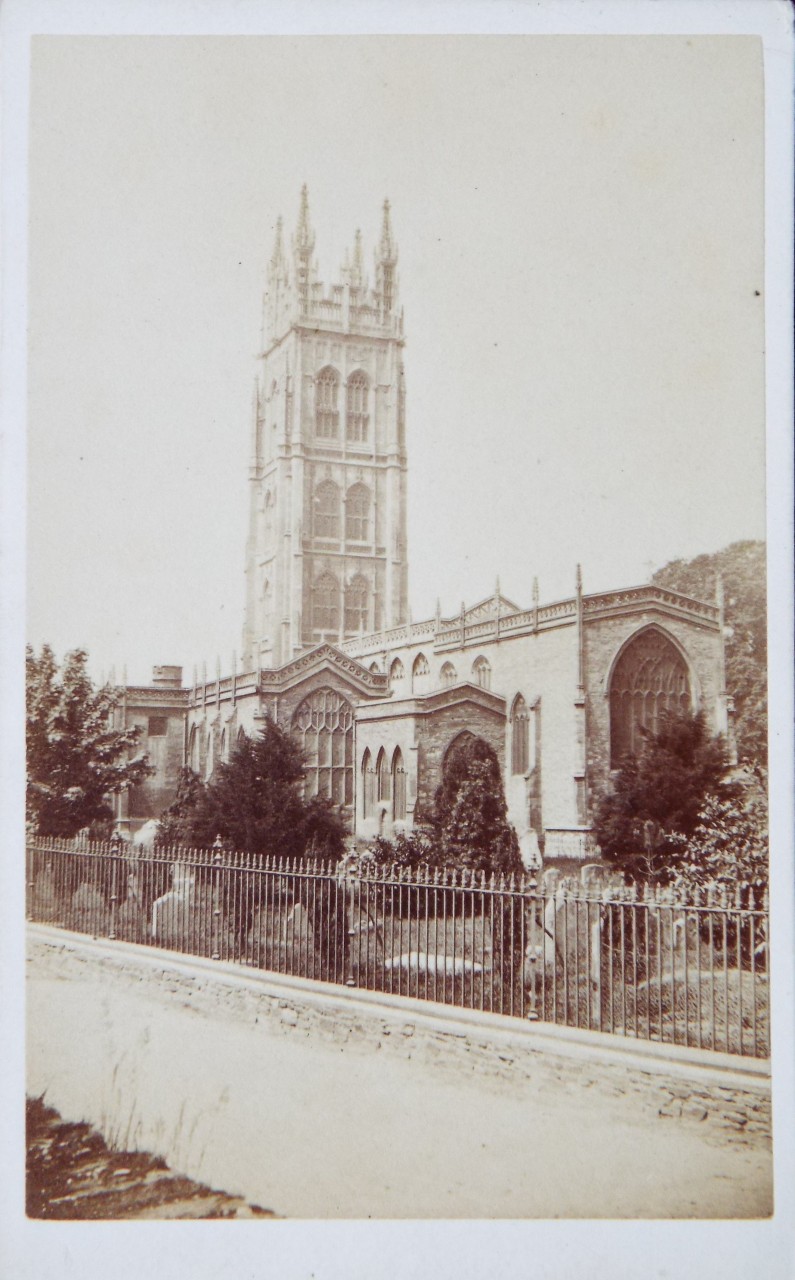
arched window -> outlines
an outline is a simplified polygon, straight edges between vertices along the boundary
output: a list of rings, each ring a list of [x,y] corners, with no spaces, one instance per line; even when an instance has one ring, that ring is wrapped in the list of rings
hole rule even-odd
[[[389,762],[385,750],[382,748],[379,753],[377,761],[376,771],[377,779],[377,797],[379,802],[389,802],[392,794],[391,777]]]
[[[213,774],[215,766],[214,754],[215,752],[215,738],[214,729],[209,729],[207,736],[207,747],[206,756],[205,775],[206,779],[210,779]]]
[[[642,632],[628,644],[618,659],[610,681],[610,741],[611,767],[618,768],[623,758],[636,754],[642,744],[644,733],[657,733],[662,715],[667,712],[691,709],[691,692],[688,671],[684,660],[672,642],[658,629],[650,629]]]
[[[338,434],[339,419],[338,406],[338,399],[339,377],[334,369],[326,366],[317,376],[315,382],[315,398],[316,436],[323,438],[336,438]]]
[[[356,575],[347,586],[345,592],[345,632],[360,632],[367,629],[368,618],[369,587],[366,579],[360,575]]]
[[[219,757],[219,762],[226,762],[227,758],[227,738],[226,729],[222,729]]]
[[[362,814],[365,819],[372,817],[374,805],[374,786],[375,778],[371,754],[368,747],[364,754],[361,767],[362,775],[362,787],[363,805]]]
[[[238,749],[242,746],[245,741],[247,736],[244,729],[241,727],[238,731],[236,739],[236,749]]]
[[[389,671],[389,680],[390,688],[392,688],[398,683],[403,681],[405,677],[404,667],[400,659],[396,657],[391,664]]]
[[[188,766],[193,772],[198,774],[200,771],[200,730],[194,725],[191,729],[189,737],[188,752]]]
[[[361,484],[355,484],[347,491],[346,500],[345,531],[346,541],[367,541],[369,526],[370,492],[366,486]]]
[[[349,377],[347,384],[346,407],[346,435],[348,440],[355,441],[363,441],[367,440],[369,419],[367,414],[368,396],[368,382],[364,372],[358,371]]]
[[[393,754],[392,766],[393,821],[404,821],[406,817],[406,777],[401,750],[397,748]]]
[[[313,526],[314,535],[319,538],[338,540],[340,535],[340,492],[338,487],[333,481],[327,480],[320,483],[315,490],[314,499]]]
[[[352,706],[335,691],[325,687],[310,694],[298,707],[292,720],[292,732],[303,751],[305,760],[304,773],[306,794],[310,797],[317,795],[328,797],[335,805],[351,805],[353,801],[353,733],[354,718]]]
[[[481,687],[485,689],[490,689],[491,685],[491,669],[490,665],[485,657],[479,656],[473,664],[472,671],[476,683]]]
[[[312,593],[312,606],[313,628],[319,631],[338,633],[339,629],[339,585],[336,578],[330,573],[324,573],[315,582]]]
[[[527,773],[529,768],[529,715],[527,706],[522,695],[518,694],[514,701],[511,714],[512,738],[511,758],[512,762],[512,773],[522,775]]]
[[[422,693],[426,691],[428,686],[430,675],[430,668],[427,660],[421,652],[414,661],[412,668],[412,693]]]
[[[440,672],[440,680],[442,687],[452,687],[457,681],[457,673],[455,668],[451,662],[447,661],[443,665]]]

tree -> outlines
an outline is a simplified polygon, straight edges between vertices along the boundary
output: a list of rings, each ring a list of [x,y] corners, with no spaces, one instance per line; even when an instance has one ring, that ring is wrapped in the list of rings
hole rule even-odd
[[[767,664],[765,543],[758,541],[746,541],[732,544],[715,554],[671,562],[654,574],[653,581],[660,586],[704,600],[714,599],[718,574],[723,578],[727,630],[725,647],[727,689],[735,703],[735,730],[740,762],[765,766],[767,758]]]
[[[205,784],[189,770],[183,771],[176,799],[161,818],[160,839],[207,847],[219,834],[226,847],[255,854],[292,857],[313,856],[337,859],[343,851],[345,832],[341,820],[327,800],[317,797],[306,801],[302,796],[303,758],[298,745],[270,719],[256,738],[242,737],[228,763],[218,764],[212,781]]]
[[[67,653],[60,673],[51,647],[44,644],[38,657],[29,645],[26,649],[26,736],[27,770],[26,810],[29,827],[38,835],[70,837],[92,824],[112,820],[114,811],[107,797],[127,790],[153,773],[145,756],[127,757],[137,746],[139,728],[114,729],[111,716],[118,697],[107,685],[96,690],[87,673],[87,654],[80,649]]]
[[[723,889],[733,896],[739,890],[745,905],[751,890],[757,906],[761,906],[763,895],[768,886],[769,859],[768,812],[765,778],[757,773],[749,773],[742,779],[740,795],[730,801],[714,794],[706,797],[694,829],[689,838],[680,837],[676,842],[681,850],[674,876],[674,884],[684,890],[709,887]]]
[[[703,713],[680,712],[665,715],[657,734],[645,734],[642,749],[637,756],[627,758],[617,774],[613,788],[601,801],[595,819],[595,835],[603,855],[611,860],[645,857],[646,869],[651,872],[672,867],[681,855],[683,844],[678,838],[692,836],[707,797],[721,795],[728,802],[736,796],[736,787],[724,781],[729,766],[724,740],[709,737]]]
[[[432,824],[436,837],[439,860],[443,865],[491,872],[520,874],[523,868],[516,833],[507,820],[507,809],[498,759],[493,749],[482,738],[468,737],[450,752],[445,765],[442,781],[435,794]]]

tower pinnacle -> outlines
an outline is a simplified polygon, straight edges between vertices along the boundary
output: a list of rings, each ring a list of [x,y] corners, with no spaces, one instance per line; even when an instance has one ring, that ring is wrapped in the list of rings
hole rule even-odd
[[[379,260],[385,264],[394,265],[397,260],[397,247],[392,233],[390,213],[390,201],[385,199],[383,205],[382,229],[379,244]]]
[[[315,236],[310,223],[307,185],[303,184],[301,191],[298,225],[294,241],[294,248],[299,257],[305,260],[309,259],[313,253],[315,242]]]

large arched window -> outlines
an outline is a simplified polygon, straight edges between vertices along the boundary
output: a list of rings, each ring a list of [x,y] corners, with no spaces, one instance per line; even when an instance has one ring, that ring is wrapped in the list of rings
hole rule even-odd
[[[514,701],[511,714],[511,725],[512,739],[511,748],[512,774],[527,774],[529,767],[529,715],[526,703],[522,695],[518,694]]]
[[[312,606],[313,626],[315,630],[335,633],[339,632],[339,585],[336,578],[330,573],[324,573],[315,582],[312,593]]]
[[[473,664],[472,671],[476,683],[481,687],[485,689],[490,689],[491,685],[491,669],[490,665],[485,657],[479,656]]]
[[[355,484],[347,491],[346,498],[345,529],[346,540],[364,542],[368,540],[369,532],[370,492],[366,486],[361,484]]]
[[[636,754],[642,744],[645,733],[657,733],[663,713],[690,709],[691,693],[688,671],[684,660],[675,646],[661,631],[654,628],[642,632],[628,644],[618,659],[610,681],[610,745],[611,767],[618,768],[623,758]]]
[[[319,538],[338,540],[340,535],[340,492],[338,487],[332,480],[326,480],[319,484],[315,490],[314,499],[313,526],[314,535]]]
[[[456,684],[457,678],[457,673],[455,668],[451,662],[447,661],[443,664],[440,673],[440,680],[442,687],[450,687]]]
[[[419,653],[414,661],[412,668],[412,692],[416,694],[425,692],[428,687],[430,676],[430,668],[427,660],[423,653]]]
[[[335,370],[327,366],[317,376],[315,382],[315,398],[316,436],[323,438],[336,438],[338,434],[339,419],[338,406],[338,399],[339,379]]]
[[[372,817],[374,805],[374,786],[375,778],[371,754],[368,747],[364,754],[361,767],[362,777],[362,816],[366,819]]]
[[[292,731],[303,751],[305,762],[304,773],[307,796],[319,795],[330,799],[335,805],[350,805],[353,801],[353,731],[354,718],[352,706],[334,690],[327,688],[314,691],[298,707],[292,720]]]
[[[360,632],[367,629],[368,618],[369,587],[366,579],[360,575],[356,575],[347,586],[345,592],[345,632]]]
[[[368,398],[368,382],[364,372],[358,371],[350,376],[347,383],[346,408],[346,435],[348,440],[355,441],[363,441],[367,440],[369,419],[367,414]]]
[[[401,750],[397,748],[394,753],[392,763],[393,821],[405,821],[407,809],[406,802],[406,777]]]

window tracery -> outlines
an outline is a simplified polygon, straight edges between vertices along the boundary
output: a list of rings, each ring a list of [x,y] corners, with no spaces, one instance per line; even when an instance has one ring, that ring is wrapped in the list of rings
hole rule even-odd
[[[312,692],[297,708],[292,721],[292,732],[303,751],[305,760],[304,773],[306,794],[310,797],[318,795],[329,799],[336,805],[350,805],[353,801],[353,707],[340,695],[329,687]]]
[[[368,382],[366,376],[360,371],[356,371],[348,380],[346,391],[346,435],[348,440],[358,442],[366,441],[368,434],[369,417],[367,412],[368,396]]]
[[[316,435],[320,438],[332,439],[337,437],[339,423],[338,400],[339,378],[335,370],[330,367],[325,367],[318,375],[315,381],[315,399]]]
[[[659,732],[664,713],[690,709],[692,702],[689,675],[685,661],[672,642],[660,631],[653,629],[643,632],[630,642],[618,659],[610,683],[610,745],[611,767],[618,768],[623,758],[636,754],[640,748],[645,734]]]
[[[368,541],[369,531],[370,490],[364,485],[355,484],[348,491],[346,497],[346,520],[345,535],[347,541]]]

